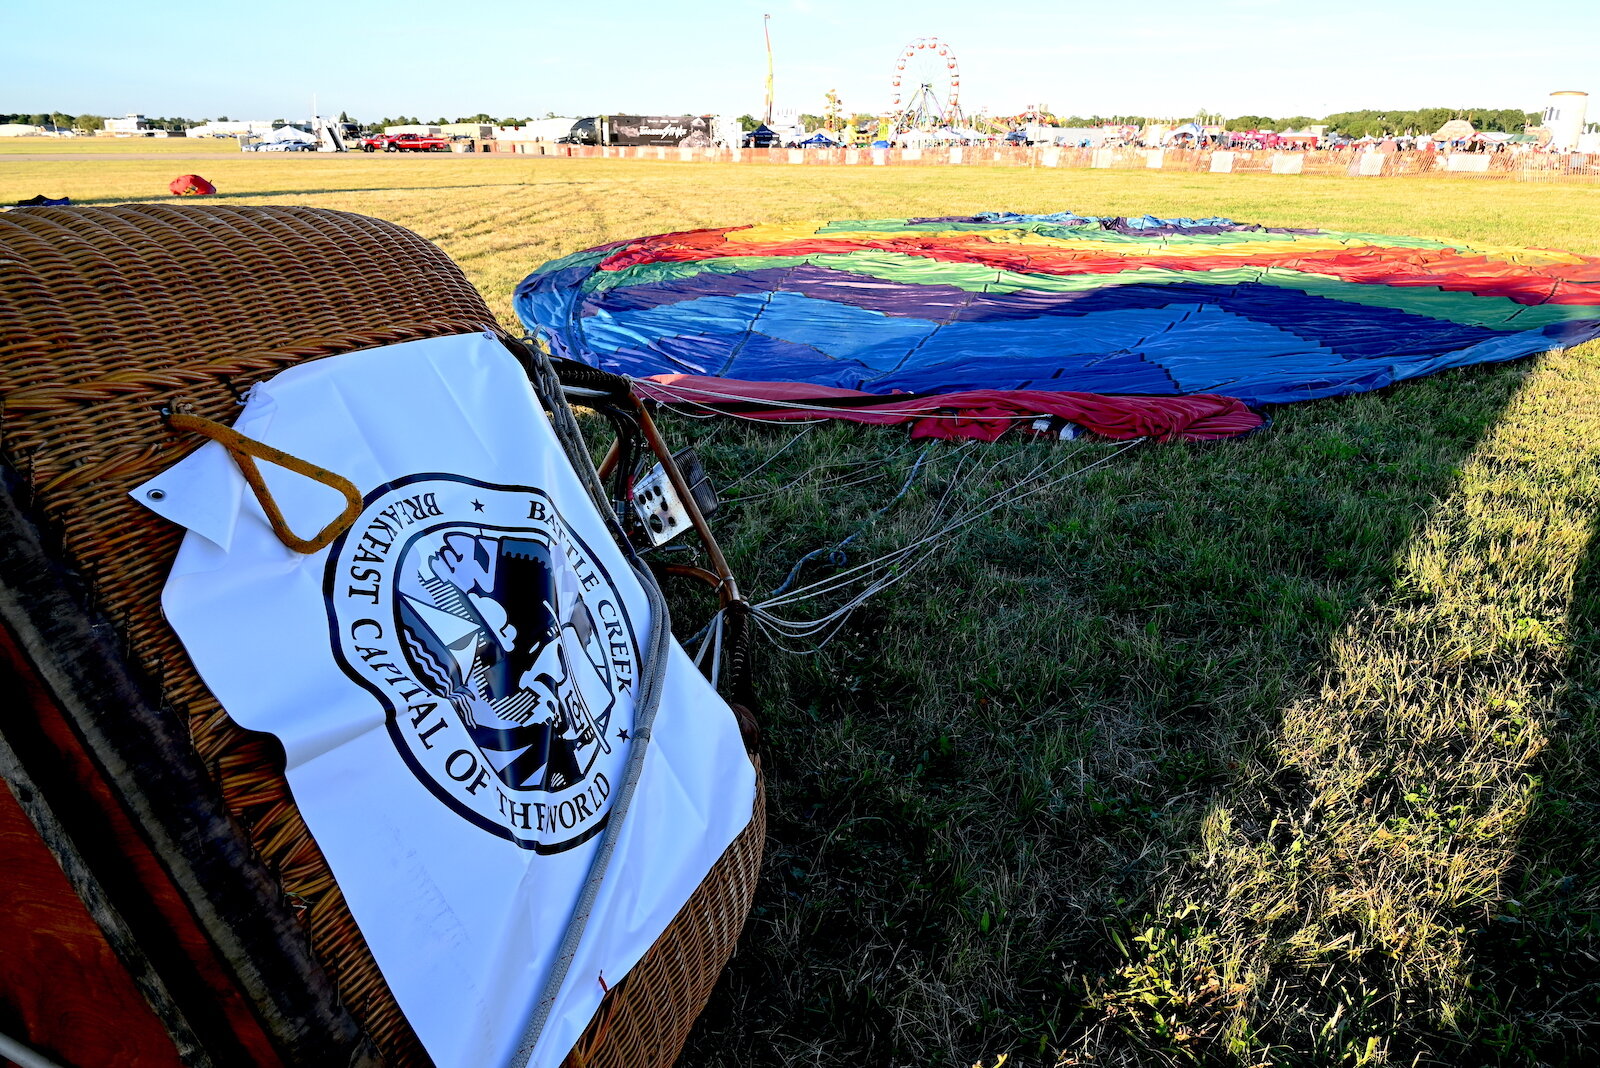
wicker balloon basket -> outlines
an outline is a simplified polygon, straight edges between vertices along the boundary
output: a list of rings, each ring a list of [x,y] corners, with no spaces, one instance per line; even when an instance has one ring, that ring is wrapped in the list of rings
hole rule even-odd
[[[173,1040],[178,1064],[430,1064],[391,994],[288,790],[274,739],[235,727],[202,683],[160,610],[160,593],[183,532],[134,503],[127,492],[202,444],[170,428],[161,413],[180,409],[231,425],[248,387],[298,362],[421,338],[496,328],[493,315],[457,266],[435,246],[400,227],[362,216],[308,208],[189,205],[19,209],[0,215],[0,443],[11,548],[1,560],[8,672],[25,691],[31,714],[5,712],[0,731],[19,771],[7,777],[84,899],[106,897],[109,910],[88,909]],[[765,829],[759,782],[754,817],[632,973],[610,991],[567,1065],[634,1067],[672,1064],[733,948],[750,906]]]

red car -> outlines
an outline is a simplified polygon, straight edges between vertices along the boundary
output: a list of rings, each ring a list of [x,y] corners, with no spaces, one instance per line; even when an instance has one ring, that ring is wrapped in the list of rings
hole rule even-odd
[[[443,136],[426,136],[412,133],[380,134],[363,138],[361,146],[363,152],[383,151],[388,152],[406,151],[411,152],[450,151],[451,139]]]

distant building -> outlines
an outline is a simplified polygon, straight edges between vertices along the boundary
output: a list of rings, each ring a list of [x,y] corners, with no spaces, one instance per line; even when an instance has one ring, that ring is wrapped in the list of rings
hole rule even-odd
[[[115,136],[142,136],[150,130],[144,115],[131,113],[123,118],[115,118],[107,119],[105,123],[105,132]]]
[[[495,135],[495,123],[448,123],[437,128],[445,136],[464,136],[479,139],[492,139]]]
[[[1549,133],[1549,148],[1559,151],[1569,151],[1577,147],[1586,130],[1587,93],[1580,91],[1558,91],[1550,94],[1539,124]]]
[[[238,120],[207,122],[189,129],[188,137],[237,137],[270,134],[274,126],[273,120]]]
[[[33,136],[60,137],[71,137],[75,134],[71,129],[47,123],[42,125],[36,125],[24,123],[7,123],[0,125],[0,137]]]
[[[502,127],[497,128],[495,135],[497,139],[528,141],[553,141],[571,134],[578,118],[566,117],[531,120],[522,126]]]

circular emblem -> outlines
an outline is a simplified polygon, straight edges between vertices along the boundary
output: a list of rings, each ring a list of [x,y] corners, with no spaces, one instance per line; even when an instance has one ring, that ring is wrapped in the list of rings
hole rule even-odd
[[[602,564],[542,490],[429,474],[390,483],[368,495],[362,514],[329,552],[325,584],[334,652],[345,672],[384,703],[390,735],[409,768],[440,800],[475,825],[539,853],[553,853],[576,846],[603,829],[627,757],[639,647],[623,599]]]

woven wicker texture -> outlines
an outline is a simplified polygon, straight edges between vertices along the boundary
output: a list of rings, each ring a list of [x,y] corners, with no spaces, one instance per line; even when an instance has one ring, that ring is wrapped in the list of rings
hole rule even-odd
[[[765,833],[764,789],[757,760],[756,802],[751,823],[737,836],[670,925],[624,979],[607,994],[595,1018],[564,1063],[563,1068],[660,1068],[673,1064],[733,950],[750,908],[760,865]]]
[[[174,409],[231,424],[245,389],[296,362],[408,340],[494,328],[493,315],[459,269],[435,246],[392,224],[360,216],[309,208],[236,208],[187,204],[88,208],[28,208],[0,214],[0,453],[28,485],[35,510],[60,537],[62,558],[88,579],[101,608],[125,633],[130,659],[161,689],[162,699],[190,724],[195,745],[216,777],[227,803],[299,912],[313,947],[351,1012],[395,1067],[430,1063],[388,991],[320,853],[288,793],[275,740],[234,727],[205,688],[160,611],[159,594],[183,532],[134,503],[127,491],[197,449],[203,439],[168,430],[159,412]],[[725,962],[749,907],[764,829],[759,803],[756,819],[719,862],[678,920],[607,1000],[568,1063],[639,1066],[670,1064]]]

